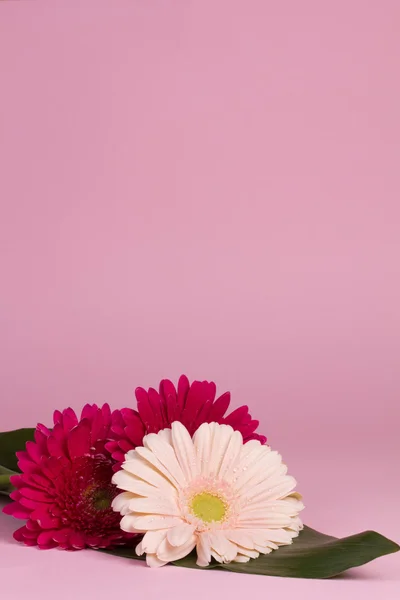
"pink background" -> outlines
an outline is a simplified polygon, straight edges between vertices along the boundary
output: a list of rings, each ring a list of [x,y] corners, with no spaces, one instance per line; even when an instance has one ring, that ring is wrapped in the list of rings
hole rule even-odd
[[[0,282],[0,430],[50,422],[53,408],[109,401],[113,407],[134,403],[133,388],[186,372],[191,378],[214,379],[220,391],[232,390],[234,404],[248,403],[273,447],[280,449],[308,505],[304,518],[309,525],[337,536],[373,528],[399,542],[400,242],[400,84],[400,3],[396,0],[301,0],[50,1],[2,2],[0,8]],[[16,523],[2,515],[0,543],[2,581],[12,596],[38,598],[70,598],[77,579],[80,597],[108,598],[117,591],[153,599],[172,594],[179,585],[179,597],[203,598],[238,597],[238,585],[247,586],[248,593],[303,598],[398,598],[400,587],[400,555],[386,557],[336,581],[305,581],[165,569],[154,573],[138,564],[93,553],[40,552],[17,545],[10,538]]]

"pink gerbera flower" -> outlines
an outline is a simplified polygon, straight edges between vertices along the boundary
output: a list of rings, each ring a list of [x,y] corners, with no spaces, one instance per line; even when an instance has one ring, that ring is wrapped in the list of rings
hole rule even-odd
[[[182,375],[179,380],[177,390],[171,381],[165,379],[160,382],[159,392],[152,388],[147,391],[140,387],[135,390],[138,411],[127,408],[113,413],[112,418],[111,437],[114,439],[106,444],[106,448],[117,463],[113,470],[118,470],[127,452],[141,445],[144,435],[151,433],[156,433],[165,428],[170,428],[172,423],[177,420],[183,424],[192,436],[201,424],[215,422],[229,425],[235,430],[240,431],[245,442],[256,439],[265,445],[267,438],[255,432],[259,424],[258,420],[253,420],[248,411],[248,406],[242,406],[225,416],[230,403],[230,393],[226,392],[216,399],[216,386],[214,382],[201,381],[195,381],[191,384],[186,376]]]
[[[41,548],[46,549],[58,546],[65,549],[81,549],[85,547],[103,548],[125,542],[130,536],[120,530],[120,518],[111,508],[111,502],[118,492],[111,483],[114,462],[105,448],[111,425],[110,407],[106,404],[99,408],[95,405],[87,405],[83,408],[80,421],[71,408],[54,412],[54,426],[52,431],[40,424],[36,428],[34,442],[27,442],[25,451],[17,453],[22,474],[13,476],[10,481],[17,488],[10,496],[15,501],[4,508],[4,512],[18,518],[27,520],[26,525],[14,532],[14,538],[28,545],[37,545]]]

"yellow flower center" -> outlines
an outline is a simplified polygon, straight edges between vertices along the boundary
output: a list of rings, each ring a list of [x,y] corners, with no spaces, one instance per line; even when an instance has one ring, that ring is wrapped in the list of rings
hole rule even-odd
[[[209,523],[215,521],[221,521],[224,519],[226,512],[226,505],[220,497],[207,492],[203,492],[194,496],[191,505],[191,509],[194,515],[203,521]]]

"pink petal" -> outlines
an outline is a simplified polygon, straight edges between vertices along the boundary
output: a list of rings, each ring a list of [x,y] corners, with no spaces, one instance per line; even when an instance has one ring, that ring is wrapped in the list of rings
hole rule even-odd
[[[230,392],[226,392],[218,398],[213,405],[213,406],[209,415],[209,422],[219,422],[226,412],[229,406],[230,402]]]
[[[118,449],[118,445],[117,441],[113,440],[114,441],[110,441],[105,444],[105,449],[111,454]]]
[[[225,424],[231,425],[234,429],[238,429],[246,415],[248,414],[248,406],[245,405],[238,408],[228,415],[224,420]]]
[[[53,421],[55,426],[57,423],[62,424],[63,418],[62,419],[62,414],[59,410],[55,410],[53,414]]]
[[[85,547],[85,543],[84,536],[79,532],[72,532],[69,537],[69,541],[72,546],[77,549],[82,549]]]
[[[36,429],[34,434],[35,440],[36,443],[40,451],[40,455],[47,454],[47,441],[48,435],[47,435],[38,429]]]
[[[36,428],[37,430],[37,431],[41,432],[44,436],[48,437],[49,436],[51,432],[47,427],[40,423],[38,423]]]
[[[49,531],[44,531],[40,533],[37,539],[39,546],[47,546],[53,544],[54,547],[54,541],[53,536],[55,532],[52,530],[47,530]]]
[[[51,455],[57,458],[64,456],[67,456],[67,452],[66,435],[62,425],[58,422],[54,427],[47,441],[48,449]]]
[[[171,398],[176,401],[177,397],[176,390],[174,385],[170,380],[166,379],[165,379],[160,382],[160,395],[161,395],[165,398],[169,397],[169,396],[173,397]]]
[[[47,441],[48,449],[48,450],[51,455],[52,456],[56,458],[63,456],[64,456],[64,450],[62,442],[58,439],[52,435],[50,435]]]
[[[11,515],[16,518],[23,519],[28,519],[30,515],[31,511],[27,509],[17,502],[14,502],[7,505],[3,508],[3,513],[8,514],[6,515]]]
[[[126,435],[131,442],[133,447],[141,445],[143,440],[143,437],[145,433],[144,428],[142,423],[138,418],[137,424],[131,422],[124,430]]]
[[[32,531],[36,531],[36,532],[40,531],[40,527],[36,521],[31,521],[33,520],[29,519],[26,524],[26,526],[27,530]]]
[[[90,421],[92,421],[98,409],[97,405],[93,405],[87,404],[83,407],[81,415],[81,420],[86,419]]]
[[[204,383],[208,383],[208,391],[207,398],[209,398],[214,402],[216,394],[216,385],[215,383],[211,381],[212,382],[206,382]]]
[[[128,423],[130,419],[135,417],[136,416],[140,416],[138,412],[130,408],[124,408],[119,411],[114,411],[112,415],[112,423],[114,426],[114,423],[123,427]]]
[[[29,533],[26,528],[25,526],[24,526],[14,531],[13,536],[16,541],[21,542],[25,542],[25,534],[28,533]]]
[[[154,420],[154,414],[150,405],[148,395],[146,391],[142,388],[138,387],[135,391],[137,402],[138,409],[140,416],[146,427],[148,433],[155,433],[158,431],[155,425]]]
[[[29,482],[34,485],[38,486],[42,488],[47,489],[50,487],[52,487],[52,483],[50,482],[48,478],[38,474],[31,474],[29,478]]]
[[[250,421],[244,425],[238,427],[238,429],[242,435],[244,440],[246,438],[253,433],[257,429],[259,425],[259,421],[255,420]]]
[[[56,518],[52,517],[47,513],[43,512],[36,520],[39,526],[45,530],[58,528],[60,524],[60,520]]]
[[[23,477],[20,475],[13,475],[10,477],[10,481],[13,486],[18,488],[23,486],[24,482]]]
[[[173,422],[178,418],[178,414],[177,399],[175,394],[175,396],[171,394],[166,397],[166,410],[168,423],[169,425]]]
[[[33,500],[24,497],[20,497],[18,501],[19,501],[21,505],[30,510],[35,510],[37,507],[37,502]]]
[[[124,462],[125,457],[125,453],[121,451],[117,451],[113,453],[112,454],[112,458],[118,462]]]
[[[155,389],[151,388],[148,391],[148,395],[149,403],[151,407],[153,414],[153,423],[157,430],[157,432],[164,428],[165,419],[164,418],[164,413],[162,403],[162,398]]]
[[[35,472],[39,471],[38,470],[37,464],[33,461],[31,459],[28,453],[24,451],[17,451],[16,455],[18,459],[18,466],[21,471],[25,473]]]
[[[26,528],[22,535],[24,539],[22,540],[17,540],[20,541],[25,541],[25,539],[37,541],[38,531],[33,531]]]
[[[19,491],[20,490],[13,490],[10,494],[10,498],[14,500],[15,501],[19,501],[21,498],[22,497]]]
[[[118,437],[125,437],[125,430],[124,426],[116,425],[114,425],[111,427],[111,431]]]
[[[111,411],[110,407],[108,403],[106,403],[101,407],[101,411],[103,416],[103,420],[106,425],[109,426],[111,422]]]
[[[183,374],[179,379],[178,383],[177,398],[177,410],[178,408],[177,414],[181,414],[185,405],[187,396],[190,386],[188,378]]]
[[[91,440],[91,427],[90,423],[88,419],[83,419],[75,428],[71,430],[68,439],[68,449],[71,460],[72,459],[86,455],[90,454]]]
[[[52,536],[55,541],[60,544],[65,544],[67,543],[72,532],[72,530],[68,529],[64,529],[62,530],[54,531]]]
[[[63,422],[64,432],[68,432],[75,427],[78,423],[78,419],[75,413],[72,408],[68,407],[70,408],[65,409],[62,414],[63,416]]]
[[[263,445],[265,445],[267,441],[267,437],[263,435],[261,435],[254,433],[247,437],[244,441],[246,442],[252,440],[258,440]]]
[[[211,398],[204,403],[197,416],[193,427],[194,431],[196,431],[202,423],[206,423],[209,422],[208,420],[213,404],[213,402]]]
[[[91,445],[94,445],[96,441],[100,440],[105,438],[109,428],[105,426],[102,410],[98,409],[95,414],[91,426]]]
[[[205,393],[207,390],[203,383],[195,380],[191,385],[188,392],[184,409],[179,420],[184,424],[189,431],[191,435],[195,432],[193,426],[196,418],[202,406],[206,399]]]
[[[41,472],[45,475],[51,480],[60,475],[64,468],[70,464],[68,459],[64,456],[58,456],[60,457],[52,456],[48,457],[50,458],[46,458],[42,461],[41,468]]]
[[[43,491],[28,487],[24,487],[20,489],[20,494],[26,498],[39,502],[52,503],[54,499]]]
[[[122,439],[118,441],[119,448],[120,447],[124,453],[125,454],[130,450],[132,450],[132,443],[125,439]]]

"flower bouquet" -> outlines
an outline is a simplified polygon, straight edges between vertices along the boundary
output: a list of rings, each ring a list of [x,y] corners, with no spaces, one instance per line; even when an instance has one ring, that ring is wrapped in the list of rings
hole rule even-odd
[[[55,412],[51,429],[39,423],[35,429],[22,429],[0,434],[0,492],[12,499],[2,511],[26,522],[13,535],[17,541],[44,549],[60,548],[67,550],[93,549],[136,560],[145,560],[151,568],[169,564],[200,569],[219,568],[245,573],[308,578],[327,578],[386,554],[398,551],[400,546],[372,530],[339,540],[304,526],[300,515],[304,507],[301,495],[280,454],[268,446],[266,437],[256,432],[260,423],[251,417],[247,406],[241,406],[229,414],[230,394],[225,393],[216,399],[216,385],[211,382],[190,381],[182,375],[176,388],[170,380],[161,380],[159,390],[136,388],[137,407],[111,411],[109,406],[85,405],[79,418],[71,408]]]

